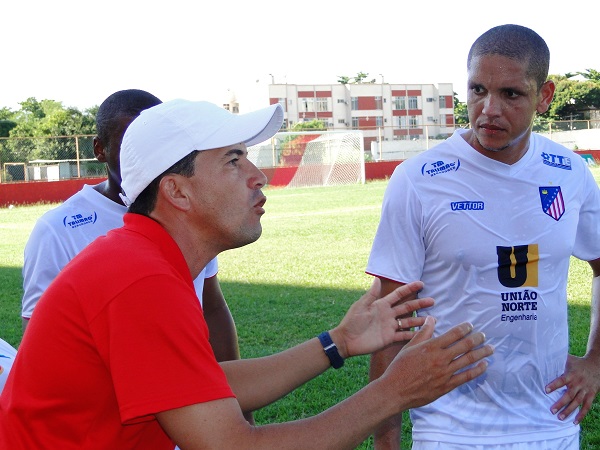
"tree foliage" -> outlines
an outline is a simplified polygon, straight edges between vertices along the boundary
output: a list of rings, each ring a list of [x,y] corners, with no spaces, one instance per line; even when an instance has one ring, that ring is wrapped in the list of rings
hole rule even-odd
[[[338,83],[343,84],[359,84],[363,83],[366,78],[367,78],[369,74],[364,72],[358,72],[356,76],[355,77],[343,76],[338,76]],[[373,79],[368,83],[375,83],[377,79]]]
[[[19,111],[14,112],[13,118],[17,124],[10,132],[11,137],[65,136],[88,134],[95,134],[95,116],[97,111],[97,107],[92,108],[82,112],[76,108],[70,107],[65,108],[62,103],[52,100],[43,100],[39,101],[32,97],[24,101],[19,103],[21,107]]]
[[[312,120],[307,122],[299,122],[293,125],[292,130],[295,131],[309,131],[326,130],[326,127],[322,121],[317,119]]]
[[[580,81],[570,79],[573,74],[559,75],[552,75],[548,77],[555,81],[556,88],[554,98],[547,112],[541,116],[553,120],[561,120],[584,119],[583,115],[585,111],[596,109],[600,109],[600,74],[592,69],[588,69],[586,80]],[[597,81],[594,77],[598,77]]]
[[[52,100],[43,100],[39,101],[33,96],[19,103],[20,108],[15,111],[5,107],[0,109],[0,137],[21,138],[0,141],[0,161],[5,162],[11,162],[30,161],[36,159],[71,159],[76,157],[76,151],[73,146],[68,144],[68,140],[60,137],[79,135],[95,135],[95,118],[99,107],[95,106],[82,112],[73,107],[64,107],[62,103]],[[48,139],[48,137],[55,137],[55,139]]]
[[[469,123],[469,120],[467,108],[467,104],[464,102],[460,102],[456,92],[454,92],[453,101],[455,121],[455,124],[460,125],[465,125]]]

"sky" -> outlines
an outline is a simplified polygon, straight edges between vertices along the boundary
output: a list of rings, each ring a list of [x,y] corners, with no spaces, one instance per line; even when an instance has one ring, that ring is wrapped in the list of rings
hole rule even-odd
[[[452,83],[460,101],[466,101],[466,57],[473,41],[491,27],[506,23],[514,23],[532,28],[546,40],[551,52],[550,74],[562,74],[600,68],[599,40],[595,0],[555,3],[532,0],[504,0],[500,2],[429,1],[409,2],[392,0],[296,2],[278,0],[228,1],[169,0],[164,2],[129,0],[18,0],[3,3],[0,33],[0,108],[20,109],[19,103],[31,97],[60,101],[66,107],[76,107],[82,111],[100,103],[116,90],[135,88],[147,90],[165,101],[176,98],[224,103],[233,95],[238,100],[242,113],[268,105],[268,83],[309,84],[335,84],[340,76],[353,77],[360,72],[368,73],[367,78],[394,84],[427,84]]]

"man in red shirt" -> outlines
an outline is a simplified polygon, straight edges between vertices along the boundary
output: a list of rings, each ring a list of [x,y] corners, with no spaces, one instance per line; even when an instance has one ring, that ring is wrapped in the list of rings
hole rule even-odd
[[[398,321],[398,317],[433,304],[433,299],[420,299],[392,306],[423,287],[421,282],[412,282],[378,300],[378,284],[354,304],[337,327],[289,350],[264,358],[217,363],[209,343],[208,330],[191,281],[220,252],[256,241],[262,232],[260,221],[266,199],[261,190],[267,179],[248,159],[247,147],[267,140],[279,130],[284,116],[280,104],[244,115],[234,115],[211,103],[174,100],[143,111],[126,130],[121,151],[122,199],[129,208],[123,226],[92,242],[65,267],[41,298],[27,330],[0,401],[0,448],[21,449],[47,448],[74,449],[97,448],[141,449],[204,448],[305,448],[307,444],[331,448],[354,448],[385,420],[407,408],[424,404],[483,373],[487,363],[481,360],[493,352],[480,333],[473,333],[470,324],[463,324],[432,340],[434,320],[414,317]],[[342,403],[313,418],[259,428],[245,421],[243,412],[252,411],[274,401],[332,366],[339,369],[346,357],[373,352],[391,343],[414,338],[383,376]],[[410,328],[423,326],[418,333]]]

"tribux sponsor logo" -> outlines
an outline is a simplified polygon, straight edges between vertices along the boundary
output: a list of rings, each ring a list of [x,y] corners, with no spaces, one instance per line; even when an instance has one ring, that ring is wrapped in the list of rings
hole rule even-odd
[[[447,162],[440,160],[433,162],[429,163],[425,163],[422,167],[421,172],[423,176],[429,175],[431,177],[444,173],[451,172],[458,170],[460,166],[460,160],[453,161]]]
[[[97,212],[93,212],[90,214],[78,214],[66,216],[63,218],[63,222],[64,226],[73,229],[83,225],[92,224],[96,222],[97,218]]]
[[[560,186],[552,186],[550,187],[539,187],[541,204],[543,212],[557,221],[561,218],[565,211],[565,205]]]
[[[484,201],[456,201],[451,203],[451,207],[452,211],[465,211],[484,210]]]
[[[568,157],[560,155],[556,155],[543,152],[541,155],[543,159],[543,163],[549,166],[554,167],[560,168],[566,170],[571,170],[571,159]]]

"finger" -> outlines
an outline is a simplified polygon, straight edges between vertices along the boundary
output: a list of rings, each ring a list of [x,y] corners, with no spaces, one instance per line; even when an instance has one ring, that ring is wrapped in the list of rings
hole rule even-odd
[[[548,394],[567,385],[567,380],[564,374],[554,380],[546,386],[545,390],[547,394]]]
[[[373,281],[368,291],[362,296],[360,300],[364,301],[368,305],[369,305],[376,301],[380,297],[381,291],[381,282],[378,277],[374,277]]]
[[[450,365],[450,367],[453,372],[457,372],[467,367],[479,362],[485,358],[491,356],[494,350],[493,346],[487,344],[474,349],[468,351],[453,359]]]
[[[420,291],[423,287],[423,283],[420,281],[414,281],[403,285],[397,288],[390,293],[381,299],[392,305],[400,301],[407,298],[412,295]]]
[[[429,297],[425,297],[407,301],[398,305],[393,308],[396,315],[402,317],[411,313],[417,310],[427,308],[433,306],[434,302],[433,298]]]
[[[464,322],[452,328],[434,339],[435,343],[442,348],[448,348],[453,345],[459,342],[466,336],[473,331],[473,325],[468,322]]]
[[[426,316],[411,316],[405,317],[401,317],[401,327],[399,326],[397,332],[409,330],[413,328],[420,327],[424,324]]]
[[[559,420],[564,420],[572,414],[577,408],[582,407],[582,412],[586,405],[586,394],[584,390],[579,390],[577,394],[572,394],[568,396],[573,398],[565,403],[564,407],[565,408],[553,405],[552,411],[561,411],[558,415]],[[574,388],[572,387],[567,390],[567,391],[561,400],[567,397],[568,394],[574,392]],[[587,409],[583,415],[587,414]]]
[[[424,322],[423,326],[414,335],[407,345],[408,346],[413,346],[425,341],[432,337],[435,326],[435,318],[432,316],[426,316]]]
[[[485,361],[479,361],[477,364],[470,368],[455,374],[451,377],[449,382],[451,386],[451,390],[463,384],[476,378],[484,373],[488,366],[488,362],[484,360]]]
[[[590,401],[590,397],[587,397],[581,406],[581,408],[579,412],[576,416],[574,422],[574,424],[579,424],[585,417],[590,410],[592,406],[592,403],[594,399],[592,396]]]

